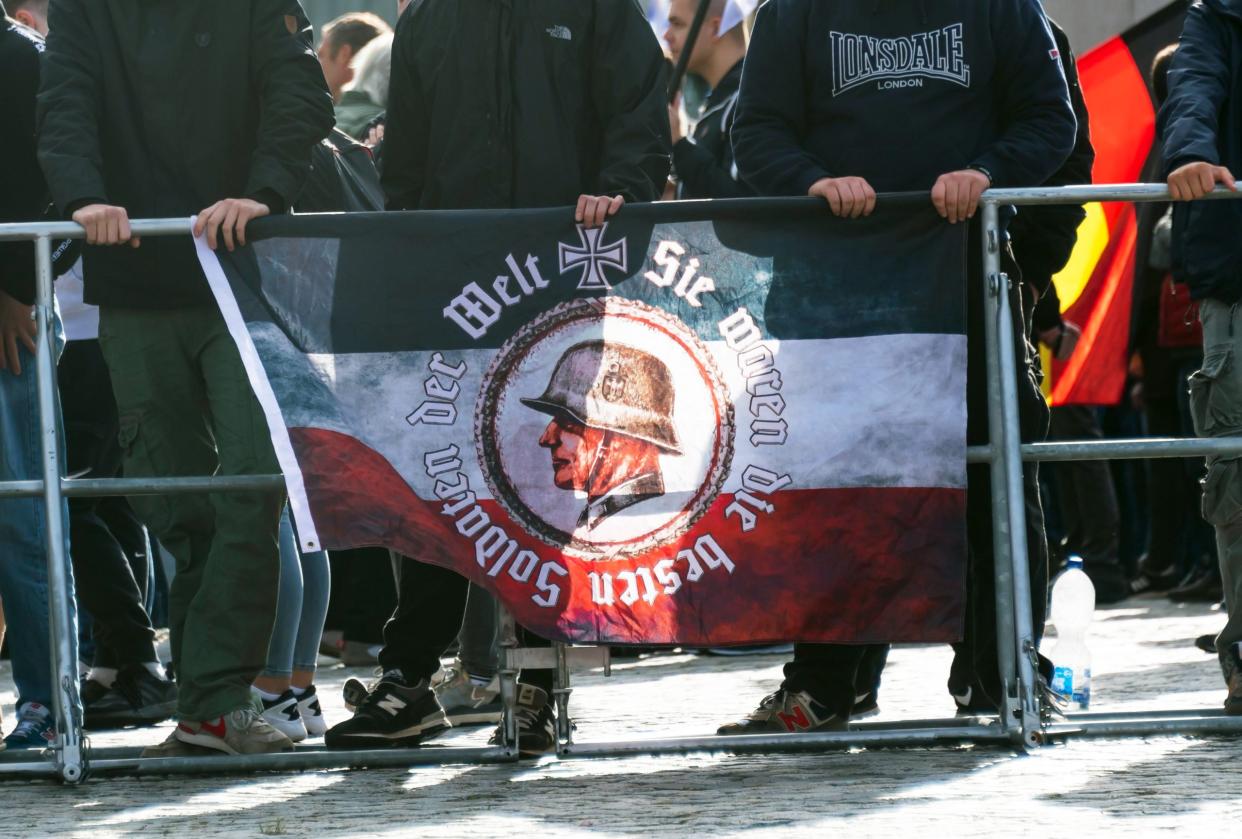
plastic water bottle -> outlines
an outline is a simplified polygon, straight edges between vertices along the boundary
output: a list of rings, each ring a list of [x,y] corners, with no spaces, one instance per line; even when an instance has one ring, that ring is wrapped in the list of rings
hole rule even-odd
[[[1070,556],[1065,570],[1056,580],[1052,588],[1051,617],[1057,631],[1058,639],[1051,655],[1054,666],[1052,690],[1066,700],[1070,710],[1087,710],[1090,704],[1091,684],[1091,657],[1085,638],[1095,609],[1095,588],[1084,571],[1082,557]]]

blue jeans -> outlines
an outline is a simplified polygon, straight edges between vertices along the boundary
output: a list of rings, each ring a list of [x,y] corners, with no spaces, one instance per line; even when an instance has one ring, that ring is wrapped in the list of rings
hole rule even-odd
[[[53,708],[53,677],[51,665],[50,620],[45,506],[42,497],[0,499],[0,597],[5,615],[19,706],[32,701]],[[0,481],[35,480],[42,478],[42,437],[39,417],[35,359],[23,346],[18,348],[22,376],[15,376],[6,369],[0,369]],[[70,613],[70,641],[75,667],[77,655],[76,611],[69,551],[67,503],[61,502],[64,531],[64,564]],[[58,317],[55,324],[57,356],[65,345]],[[60,446],[64,452],[63,434]]]
[[[268,651],[267,663],[262,675],[267,677],[286,678],[295,670],[314,670],[317,663],[318,651],[329,604],[330,586],[329,560],[326,552],[301,553],[287,504],[280,520],[280,581],[275,623]]]

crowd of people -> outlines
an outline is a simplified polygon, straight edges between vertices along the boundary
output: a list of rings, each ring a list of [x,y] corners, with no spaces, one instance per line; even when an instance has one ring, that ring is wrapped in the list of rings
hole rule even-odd
[[[155,4],[139,0],[8,0],[0,40],[0,91],[9,119],[0,131],[7,171],[0,222],[69,217],[86,229],[85,244],[57,246],[57,353],[68,475],[103,478],[278,474],[262,411],[194,255],[184,240],[136,237],[130,218],[198,216],[195,231],[212,248],[243,248],[251,220],[293,210],[571,208],[576,223],[596,227],[634,201],[816,195],[840,218],[873,213],[879,193],[923,190],[947,224],[966,224],[977,253],[979,198],[987,188],[1088,183],[1093,161],[1089,119],[1068,40],[1035,0],[767,1],[747,30],[723,27],[726,0],[711,0],[700,36],[688,45],[698,0],[671,0],[662,46],[633,0],[576,0],[531,8],[484,0],[399,0],[396,32],[376,15],[352,13],[324,26],[317,50],[298,0]],[[498,603],[453,571],[375,550],[302,554],[282,492],[251,492],[69,500],[65,554],[89,662],[80,687],[87,728],[178,722],[148,756],[279,752],[310,736],[342,749],[418,746],[452,726],[500,720]],[[1204,0],[1192,6],[1180,47],[1166,50],[1152,69],[1173,204],[1150,212],[1140,238],[1133,389],[1126,406],[1047,408],[1037,345],[1068,359],[1081,330],[1063,318],[1052,280],[1071,258],[1083,207],[1040,207],[1005,213],[1004,269],[1010,277],[1023,440],[1098,438],[1117,412],[1157,435],[1242,435],[1242,369],[1233,363],[1242,285],[1242,202],[1196,202],[1242,165],[1236,128],[1242,106],[1242,1]],[[1043,635],[1049,575],[1069,553],[1081,556],[1103,603],[1155,590],[1180,600],[1225,601],[1228,626],[1211,642],[1227,684],[1226,711],[1242,715],[1242,459],[1152,463],[1144,481],[1093,462],[1024,473],[1035,633]],[[19,702],[8,748],[40,748],[55,739],[44,512],[38,499],[0,499],[0,595]],[[781,685],[720,734],[839,730],[876,709],[887,646],[795,644]],[[34,248],[0,245],[0,481],[39,478],[42,464],[34,370]],[[968,585],[965,624],[946,683],[959,714],[995,713],[1003,697],[997,659],[990,476],[986,466],[968,467]],[[556,748],[551,672],[521,674],[516,709],[522,755]],[[378,679],[345,685],[350,718],[328,725],[315,693],[315,662],[326,647],[349,664],[378,664]],[[983,297],[968,292],[968,442],[987,442]],[[704,89],[669,99],[670,64],[679,59]],[[170,628],[171,663],[158,661],[154,626]],[[972,259],[965,290],[982,289],[981,267]],[[351,186],[326,182],[346,168]],[[524,645],[548,642],[519,629]]]

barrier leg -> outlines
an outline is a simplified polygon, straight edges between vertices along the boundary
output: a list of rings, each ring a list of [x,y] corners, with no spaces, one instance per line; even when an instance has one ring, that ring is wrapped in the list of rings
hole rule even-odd
[[[47,235],[36,238],[37,294],[36,317],[38,331],[36,361],[37,385],[43,454],[43,471],[49,591],[49,617],[52,657],[50,664],[54,678],[53,704],[58,721],[55,749],[59,774],[66,783],[78,783],[84,774],[77,663],[73,650],[73,628],[70,616],[65,531],[67,524],[62,516],[63,502],[61,483],[62,460],[56,403],[56,376],[51,244]]]
[[[1003,697],[1000,709],[1001,723],[1012,739],[1018,741],[1022,739],[1021,722],[1015,700],[1017,677],[1014,608],[1014,577],[1013,545],[1006,464],[1006,417],[1001,354],[1000,325],[1003,320],[1002,298],[1007,302],[1007,289],[1001,273],[1000,250],[999,207],[985,198],[983,202],[983,251],[985,290],[985,341],[989,427],[988,445],[991,480],[998,662]]]
[[[998,294],[999,310],[998,314],[1002,407],[1005,432],[1003,439],[1003,463],[1005,475],[1005,490],[1003,494],[1008,503],[1012,605],[1015,634],[1014,654],[1016,658],[1018,712],[1023,746],[1036,747],[1042,730],[1036,665],[1037,653],[1034,637],[1026,517],[1025,494],[1017,386],[1017,358],[1008,278],[1001,274]]]
[[[502,606],[499,610],[499,629],[502,652],[499,676],[501,695],[503,705],[501,726],[503,735],[503,746],[510,756],[516,756],[518,752],[518,731],[515,710],[517,699],[517,669],[515,658],[518,645],[516,633],[516,624],[510,612]]]
[[[572,725],[569,713],[569,698],[572,693],[570,669],[567,654],[566,645],[558,642],[553,644],[556,666],[554,673],[554,694],[556,706],[556,727],[558,752],[573,744]]]

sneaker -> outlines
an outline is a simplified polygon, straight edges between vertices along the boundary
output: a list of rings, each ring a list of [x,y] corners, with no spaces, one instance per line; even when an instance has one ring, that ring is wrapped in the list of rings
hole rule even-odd
[[[850,713],[850,720],[860,720],[878,715],[880,710],[878,704],[878,695],[875,691],[855,697],[855,702]]]
[[[12,749],[45,749],[56,740],[56,732],[51,710],[38,703],[29,702],[22,705],[18,710],[16,727],[3,741],[6,747]]]
[[[720,726],[717,733],[726,736],[766,733],[798,733],[846,730],[849,720],[847,716],[835,714],[804,691],[793,692],[782,689],[762,699],[758,708],[741,721]]]
[[[177,736],[177,729],[175,728],[162,743],[145,747],[140,754],[141,758],[188,757],[207,756],[220,754],[217,750],[189,744],[181,741]]]
[[[449,721],[454,727],[493,724],[500,721],[503,709],[498,677],[493,677],[489,683],[483,686],[478,685],[460,667],[450,667],[447,672],[444,680],[433,689]]]
[[[174,733],[175,737],[183,743],[199,746],[233,755],[272,753],[291,750],[294,746],[290,739],[267,722],[253,706],[246,706],[212,720],[204,721],[180,721]]]
[[[427,680],[423,680],[414,685],[407,685],[398,672],[389,672],[359,703],[353,717],[328,729],[325,735],[325,746],[330,749],[365,749],[411,747],[417,746],[451,727]]]
[[[328,729],[314,685],[310,685],[297,697],[298,709],[308,736],[313,737],[322,737]]]
[[[534,757],[554,751],[557,745],[553,711],[547,691],[532,685],[519,683],[515,711],[518,727],[518,749],[520,757]],[[500,745],[503,741],[503,722],[488,741],[492,745]]]
[[[137,664],[121,668],[112,689],[94,702],[88,704],[84,696],[87,727],[98,728],[153,725],[171,718],[175,712],[177,700],[177,688],[175,684],[153,675],[145,665]]]
[[[287,737],[293,744],[307,739],[308,731],[302,719],[298,701],[292,690],[288,689],[275,699],[268,700],[252,687],[252,695],[256,704],[256,708],[267,723]]]
[[[1242,716],[1242,670],[1236,670],[1228,681],[1228,694],[1224,703],[1224,710],[1227,715],[1234,716]]]

